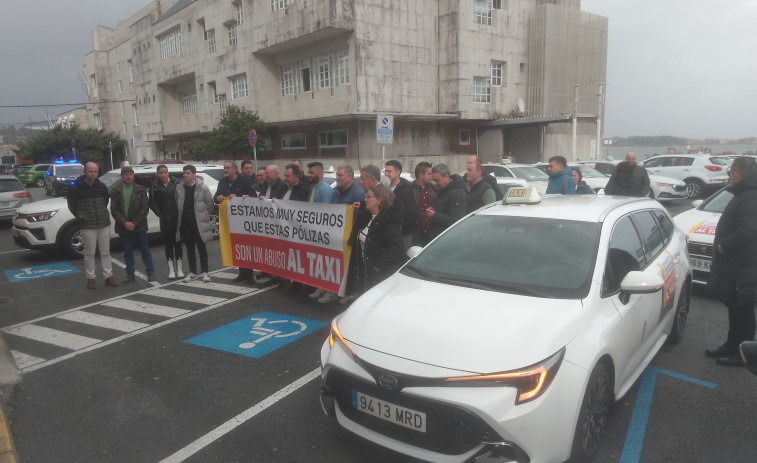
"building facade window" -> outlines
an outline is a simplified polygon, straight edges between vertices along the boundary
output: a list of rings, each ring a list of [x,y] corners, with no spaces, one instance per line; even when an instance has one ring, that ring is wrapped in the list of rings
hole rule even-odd
[[[232,100],[248,96],[248,86],[247,79],[245,74],[231,78],[232,96]]]
[[[459,144],[462,145],[470,145],[470,129],[462,129],[460,130],[459,139]]]
[[[123,83],[120,79],[118,82],[118,90],[119,94],[123,93]]]
[[[325,148],[332,147],[344,147],[348,146],[348,134],[347,130],[336,130],[334,131],[327,131],[318,133],[319,139],[319,147]]]
[[[483,102],[487,103],[491,101],[490,83],[490,79],[486,77],[474,77],[473,82],[473,102]]]
[[[244,13],[243,4],[241,0],[239,2],[235,4],[236,8],[236,10],[237,24],[240,25],[244,24]]]
[[[137,127],[139,126],[137,110],[137,105],[135,104],[133,104],[131,105],[134,117],[134,126]]]
[[[229,45],[236,45],[238,41],[238,36],[237,23],[234,23],[228,26],[228,37]]]
[[[183,114],[197,113],[197,96],[195,90],[188,91],[180,91],[179,94],[182,104]]]
[[[134,81],[133,76],[133,65],[131,60],[128,60],[129,70],[129,81],[130,83]]]
[[[502,62],[496,61],[492,61],[491,66],[491,86],[502,86],[504,82],[503,78],[505,73],[506,68],[506,64]]]
[[[209,52],[212,53],[216,51],[216,42],[215,31],[216,30],[212,29],[205,32],[205,41]]]
[[[117,62],[116,65],[116,72],[120,72],[121,71],[121,67],[120,62]]]
[[[349,61],[349,53],[348,49],[344,49],[286,64],[280,66],[280,75],[282,96],[297,94],[325,88],[334,88],[339,85],[350,84]]]
[[[226,115],[228,106],[227,103],[226,95],[224,94],[219,94],[218,97],[218,102],[219,106],[220,114],[223,118]]]
[[[482,24],[487,25],[491,25],[492,9],[492,0],[473,0],[474,4],[474,23]]]
[[[100,113],[95,113],[93,114],[94,124],[96,129],[101,129],[102,127],[102,122]]]
[[[306,135],[303,133],[295,133],[293,134],[283,134],[281,137],[281,149],[285,150],[292,149],[306,149]]]
[[[177,27],[159,37],[160,47],[160,53],[162,60],[179,54],[181,50],[181,32],[179,27]]]
[[[299,0],[271,0],[271,3],[272,11],[276,11],[282,9],[286,10],[289,6],[297,2]]]
[[[123,101],[119,102],[120,110],[120,112],[121,116],[125,116],[126,114],[125,108],[125,104]]]
[[[126,122],[122,122],[122,130],[124,134],[127,134],[127,124]]]

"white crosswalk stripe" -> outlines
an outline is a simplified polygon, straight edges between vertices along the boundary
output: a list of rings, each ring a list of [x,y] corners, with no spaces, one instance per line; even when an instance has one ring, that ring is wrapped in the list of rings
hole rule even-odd
[[[79,335],[36,325],[30,324],[6,330],[7,333],[50,344],[73,350],[81,349],[97,343],[101,342],[102,340]]]
[[[94,326],[102,327],[124,332],[132,332],[150,325],[149,324],[131,321],[84,311],[75,311],[63,314],[55,318],[82,323]]]
[[[162,326],[166,324],[205,312],[257,293],[268,291],[273,285],[265,288],[231,284],[230,280],[237,276],[237,269],[231,268],[211,274],[212,278],[222,281],[205,283],[198,281],[187,283],[176,281],[158,287],[141,290],[116,298],[90,304],[4,328],[2,332],[9,335],[6,339],[17,366],[25,372],[33,371],[78,355]],[[109,337],[106,331],[96,331],[99,327],[124,333]],[[135,313],[151,315],[153,321],[148,322]],[[144,298],[160,298],[149,302]]]
[[[112,307],[143,313],[154,315],[167,318],[172,318],[180,316],[191,311],[189,310],[171,307],[163,305],[148,303],[126,299],[118,299],[105,302],[101,305]]]

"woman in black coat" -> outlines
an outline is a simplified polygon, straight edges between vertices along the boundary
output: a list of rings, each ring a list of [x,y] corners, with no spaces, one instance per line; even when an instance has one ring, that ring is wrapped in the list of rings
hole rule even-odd
[[[351,294],[359,294],[371,288],[386,278],[394,272],[406,261],[406,257],[400,227],[400,217],[392,206],[394,201],[391,191],[382,185],[378,184],[369,189],[365,198],[365,210],[360,212],[353,227],[348,243],[352,248],[350,259],[350,279],[347,292]]]
[[[168,279],[183,278],[182,251],[181,241],[176,241],[176,234],[178,215],[178,208],[175,197],[176,182],[169,174],[166,165],[158,165],[156,178],[152,182],[150,192],[150,208],[160,219],[160,228],[165,248],[165,253],[168,265]]]

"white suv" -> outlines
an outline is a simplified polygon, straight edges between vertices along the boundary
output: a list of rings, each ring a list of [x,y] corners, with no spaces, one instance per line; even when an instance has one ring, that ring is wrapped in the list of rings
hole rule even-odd
[[[700,154],[674,154],[672,155],[660,155],[644,160],[641,164],[651,173],[684,181],[687,187],[687,197],[691,199],[701,198],[725,186],[728,182],[728,175],[729,165],[728,161],[720,157]]]
[[[12,235],[15,242],[18,246],[28,249],[51,252],[61,252],[70,258],[83,258],[83,243],[79,230],[79,223],[68,208],[67,199],[63,197],[34,202],[20,207],[13,218]],[[223,177],[223,166],[215,165],[196,165],[197,174],[210,189],[213,194],[216,190],[219,179]],[[157,164],[134,165],[135,182],[148,188],[157,171]],[[101,176],[100,180],[110,189],[120,180],[120,169],[114,169]],[[148,215],[148,233],[159,233],[159,219],[151,210]],[[182,179],[182,164],[167,164],[170,175],[175,178]],[[216,211],[212,216],[214,236],[218,236],[218,216]],[[111,234],[114,239],[118,237],[113,228],[113,220],[111,220]]]

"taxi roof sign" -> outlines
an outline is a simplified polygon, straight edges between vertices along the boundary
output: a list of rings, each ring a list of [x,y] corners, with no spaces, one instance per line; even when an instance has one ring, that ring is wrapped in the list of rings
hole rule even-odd
[[[541,202],[541,198],[537,190],[532,187],[511,187],[507,192],[502,201],[502,205],[523,204],[536,204]]]

